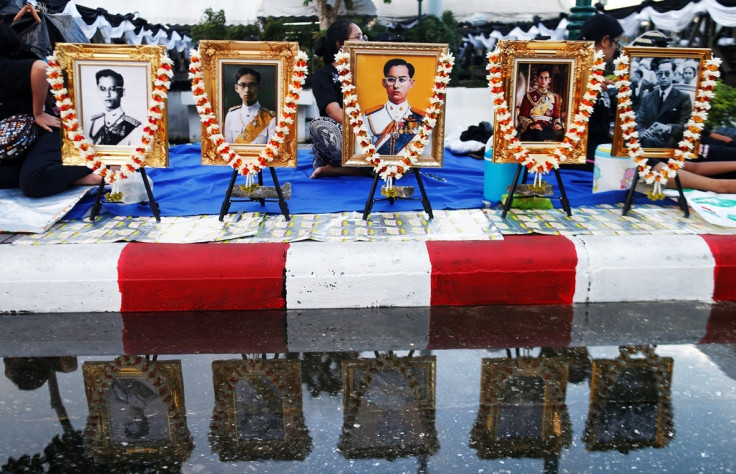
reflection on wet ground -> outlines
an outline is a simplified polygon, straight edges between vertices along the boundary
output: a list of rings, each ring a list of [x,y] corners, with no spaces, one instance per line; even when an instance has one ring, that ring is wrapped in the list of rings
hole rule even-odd
[[[443,308],[235,313],[0,315],[0,350],[6,375],[0,379],[0,463],[3,472],[501,472],[589,472],[593,471],[690,472],[736,471],[732,442],[736,428],[736,304],[678,303],[545,307]]]

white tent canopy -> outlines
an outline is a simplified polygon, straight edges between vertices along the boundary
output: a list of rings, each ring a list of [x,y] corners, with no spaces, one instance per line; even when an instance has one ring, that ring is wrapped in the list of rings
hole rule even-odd
[[[133,13],[153,24],[186,24],[190,25],[198,23],[202,20],[204,10],[209,7],[216,11],[223,9],[228,24],[247,24],[255,22],[259,17],[306,16],[317,16],[316,0],[304,7],[303,0],[191,0],[184,1],[152,0],[76,0],[77,4],[93,8],[103,8],[113,14],[124,14]],[[430,13],[440,16],[444,10],[451,10],[459,22],[504,22],[531,21],[536,14],[543,19],[554,18],[563,12],[569,12],[572,0],[542,0],[534,2],[515,0],[422,0],[422,14]],[[389,24],[416,18],[419,4],[417,0],[392,0],[389,5],[380,0],[353,0],[353,9],[347,13],[343,0],[340,9],[340,15],[349,13],[372,16],[377,15],[380,22]],[[327,1],[334,5],[334,0]]]
[[[532,2],[516,0],[423,0],[422,5],[422,14],[430,13],[440,16],[444,10],[451,10],[457,22],[466,22],[478,24],[489,23],[510,23],[524,21],[532,21],[535,15],[543,19],[557,18],[561,12],[570,13],[570,0],[544,0]],[[392,0],[389,5],[380,0],[374,0],[378,10],[378,18],[381,23],[389,24],[417,18],[418,12],[418,0]]]

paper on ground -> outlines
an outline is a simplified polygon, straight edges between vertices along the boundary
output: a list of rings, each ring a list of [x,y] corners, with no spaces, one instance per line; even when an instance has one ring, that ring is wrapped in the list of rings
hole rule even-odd
[[[18,188],[0,189],[0,231],[7,232],[40,233],[44,232],[65,215],[88,191],[90,187],[74,187],[52,196],[40,198],[32,198],[24,196]]]

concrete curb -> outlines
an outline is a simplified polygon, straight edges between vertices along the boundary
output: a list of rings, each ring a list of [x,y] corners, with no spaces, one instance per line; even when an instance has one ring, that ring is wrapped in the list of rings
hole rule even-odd
[[[383,243],[335,243],[301,242],[289,244],[149,244],[135,243],[38,246],[0,245],[0,257],[5,271],[0,275],[0,312],[115,312],[294,309],[457,306],[511,304],[560,304],[632,301],[736,301],[736,236],[676,235],[578,236],[512,235],[501,241],[482,241]]]

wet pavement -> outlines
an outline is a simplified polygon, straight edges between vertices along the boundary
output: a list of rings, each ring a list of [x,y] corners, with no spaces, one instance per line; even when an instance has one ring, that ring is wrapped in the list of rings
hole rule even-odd
[[[0,464],[3,472],[156,472],[210,473],[269,472],[734,472],[733,444],[736,432],[736,305],[680,302],[567,306],[428,308],[359,310],[190,313],[0,314],[0,350],[6,375],[0,378]]]

